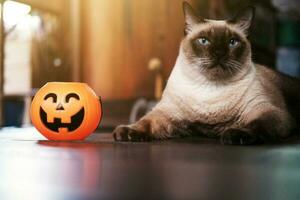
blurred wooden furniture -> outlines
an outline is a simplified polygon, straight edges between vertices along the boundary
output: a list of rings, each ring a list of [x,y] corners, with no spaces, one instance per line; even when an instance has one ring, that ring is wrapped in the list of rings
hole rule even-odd
[[[133,99],[139,97],[154,97],[154,75],[148,72],[146,67],[149,60],[154,57],[160,58],[164,67],[162,71],[165,80],[167,78],[174,64],[178,54],[179,44],[183,35],[183,27],[184,23],[182,9],[182,0],[153,0],[149,1],[131,0],[124,1],[114,0],[87,0],[82,2],[82,33],[81,37],[82,47],[82,80],[89,83],[103,99],[107,100],[118,99]],[[195,0],[191,1],[195,6]]]

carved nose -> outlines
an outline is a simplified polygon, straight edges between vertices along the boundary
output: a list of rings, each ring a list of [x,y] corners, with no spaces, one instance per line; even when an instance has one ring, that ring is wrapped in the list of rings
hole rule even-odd
[[[60,102],[56,108],[56,110],[64,110],[64,108],[62,104]]]

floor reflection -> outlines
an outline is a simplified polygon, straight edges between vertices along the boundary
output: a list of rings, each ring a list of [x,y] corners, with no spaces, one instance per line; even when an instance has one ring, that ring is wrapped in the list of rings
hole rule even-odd
[[[143,143],[119,143],[111,142],[106,135],[103,140],[102,134],[97,135],[92,139],[84,141],[66,142],[57,142],[42,140],[22,140],[24,136],[8,135],[0,137],[0,200],[36,199],[41,200],[79,200],[102,199],[241,199],[245,200],[256,199],[270,199],[274,200],[289,199],[299,199],[300,192],[297,188],[300,182],[299,170],[300,166],[300,157],[299,144],[248,146],[223,146],[218,143],[199,140],[186,140]]]
[[[2,155],[0,171],[2,182],[6,183],[0,185],[1,193],[1,199],[40,199],[46,200],[73,199],[77,199],[81,197],[90,198],[97,193],[98,188],[100,187],[101,169],[101,151],[97,150],[92,144],[65,142],[38,141],[33,151],[32,147],[15,149],[14,152],[6,152],[10,154],[3,157]]]

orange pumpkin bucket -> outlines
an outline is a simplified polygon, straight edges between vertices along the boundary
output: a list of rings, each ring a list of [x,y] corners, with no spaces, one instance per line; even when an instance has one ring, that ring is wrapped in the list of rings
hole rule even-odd
[[[49,82],[40,89],[33,98],[30,109],[30,115],[32,123],[41,134],[50,140],[82,140],[91,134],[99,125],[102,115],[101,101],[92,89],[86,83],[68,82]]]

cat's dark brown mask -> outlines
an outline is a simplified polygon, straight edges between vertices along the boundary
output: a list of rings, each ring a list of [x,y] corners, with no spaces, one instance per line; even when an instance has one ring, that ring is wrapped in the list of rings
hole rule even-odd
[[[249,30],[254,14],[254,7],[248,7],[240,12],[233,18],[229,20],[208,20],[197,16],[189,4],[185,2],[183,6],[185,17],[185,37],[182,43],[182,49],[186,59],[194,66],[198,66],[200,72],[208,77],[209,79],[214,80],[228,79],[241,72],[246,70],[249,63],[251,63],[251,49],[250,44],[247,38],[248,36]]]

